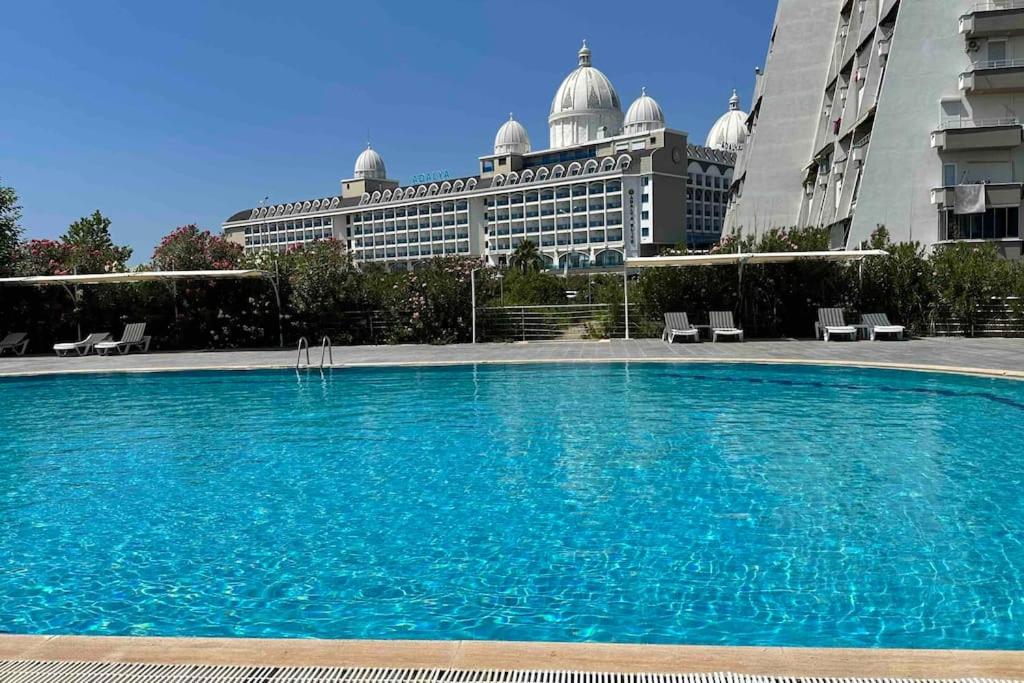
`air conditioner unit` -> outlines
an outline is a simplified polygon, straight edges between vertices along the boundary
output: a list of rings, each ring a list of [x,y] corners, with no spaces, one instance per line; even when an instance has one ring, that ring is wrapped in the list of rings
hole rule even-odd
[[[890,43],[889,39],[878,42],[878,54],[880,58],[887,58],[890,48]]]
[[[978,52],[980,49],[980,42],[975,39],[967,40],[965,52],[970,53]]]

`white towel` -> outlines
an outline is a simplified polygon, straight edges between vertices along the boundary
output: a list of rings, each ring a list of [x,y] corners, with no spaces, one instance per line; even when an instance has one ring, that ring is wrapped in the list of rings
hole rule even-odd
[[[954,208],[954,212],[956,215],[985,213],[986,207],[985,184],[960,184],[955,187]]]

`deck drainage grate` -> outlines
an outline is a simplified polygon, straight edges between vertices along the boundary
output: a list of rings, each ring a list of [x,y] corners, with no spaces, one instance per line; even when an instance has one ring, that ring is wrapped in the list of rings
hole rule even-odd
[[[911,679],[870,679],[804,678],[744,675],[728,673],[706,673],[684,674],[575,672],[569,671],[411,669],[313,667],[274,667],[155,664],[96,662],[0,661],[0,683],[910,683]],[[990,679],[968,679],[930,680],[926,683],[1005,683]]]

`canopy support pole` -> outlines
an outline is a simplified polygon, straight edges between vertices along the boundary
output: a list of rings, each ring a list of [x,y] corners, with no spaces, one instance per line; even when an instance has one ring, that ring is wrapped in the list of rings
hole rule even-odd
[[[283,330],[283,318],[279,288],[279,266],[275,261],[275,273],[267,273],[267,277],[272,287],[275,296],[275,300],[277,308],[279,347],[284,349]]]
[[[629,311],[628,278],[628,267],[624,258],[623,271],[624,310],[625,337],[626,341],[630,339],[629,322],[630,324]]]

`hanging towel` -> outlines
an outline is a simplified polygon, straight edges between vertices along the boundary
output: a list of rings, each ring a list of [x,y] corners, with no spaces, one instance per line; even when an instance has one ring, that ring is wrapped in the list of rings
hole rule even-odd
[[[985,184],[960,184],[955,187],[954,208],[954,213],[957,215],[985,213],[986,207]]]

